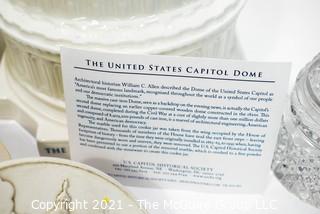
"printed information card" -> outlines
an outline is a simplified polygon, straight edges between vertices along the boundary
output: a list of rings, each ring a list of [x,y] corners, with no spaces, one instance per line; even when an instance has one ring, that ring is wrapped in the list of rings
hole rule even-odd
[[[104,171],[126,185],[130,185],[203,191],[224,192],[261,193],[266,186],[272,158],[279,128],[287,91],[290,69],[290,63],[271,63],[230,60],[168,56],[130,55],[93,52],[74,49],[62,48],[62,65],[71,154],[72,159],[91,165]]]

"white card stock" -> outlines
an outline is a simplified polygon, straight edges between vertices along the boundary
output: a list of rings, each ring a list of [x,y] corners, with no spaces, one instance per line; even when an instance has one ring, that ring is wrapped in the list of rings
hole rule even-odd
[[[262,192],[266,184],[277,136],[289,80],[290,63],[271,63],[230,60],[168,56],[129,55],[105,53],[62,48],[62,67],[69,132],[71,156],[74,160],[86,163],[103,170],[124,184],[164,188],[173,188],[203,191],[257,193]]]

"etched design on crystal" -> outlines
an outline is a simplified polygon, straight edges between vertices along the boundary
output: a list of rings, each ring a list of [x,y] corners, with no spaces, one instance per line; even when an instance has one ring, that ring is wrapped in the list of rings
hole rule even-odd
[[[293,91],[291,95],[290,105],[290,109],[285,113],[283,123],[278,136],[278,143],[273,158],[272,168],[276,176],[286,188],[303,200],[319,208],[320,208],[320,119],[320,67],[320,54],[309,63],[305,67],[299,74]]]
[[[298,143],[293,141],[284,125],[282,127],[278,136],[278,143],[275,151],[274,158],[272,164],[272,168],[276,176],[285,187],[290,191],[297,195],[301,199],[319,208],[320,208],[320,155],[315,154],[315,155],[310,154],[310,150],[304,147]]]
[[[294,123],[296,127],[302,131],[312,142],[319,150],[320,148],[320,124],[319,120],[320,114],[320,93],[319,89],[320,79],[320,53],[301,71],[296,81],[296,84],[291,97],[291,108],[292,118]]]
[[[15,194],[16,192],[15,187],[11,182],[6,180],[6,179],[0,177],[0,213],[3,214],[16,214],[15,209]]]
[[[301,145],[293,140],[284,125],[283,125],[279,132],[278,139],[278,143],[275,151],[273,160],[272,164],[272,168],[276,176],[285,187],[290,191],[295,194],[301,199],[319,208],[320,208],[320,155],[315,153],[316,154],[310,154],[310,149],[306,146]]]

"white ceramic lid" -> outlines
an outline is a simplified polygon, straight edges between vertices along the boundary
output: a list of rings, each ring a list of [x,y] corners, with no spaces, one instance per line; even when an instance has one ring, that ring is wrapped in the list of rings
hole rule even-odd
[[[55,16],[68,18],[81,17],[89,17],[93,19],[113,19],[111,18],[119,19],[128,18],[134,16],[145,16],[155,14],[162,12],[171,10],[197,0],[127,0],[10,0],[12,4],[24,9],[32,11],[35,13],[42,13],[47,14],[51,16]]]
[[[139,16],[133,16],[119,19],[113,18],[99,18],[88,16],[69,17],[52,15],[51,13],[46,13],[41,10],[36,11],[27,7],[20,7],[16,5],[18,0],[2,0],[0,10],[0,28],[18,40],[37,48],[55,53],[59,53],[60,45],[81,47],[82,46],[88,49],[107,50],[115,52],[154,53],[160,53],[188,45],[206,38],[210,34],[218,33],[222,32],[227,25],[233,23],[237,15],[244,4],[245,0],[201,0],[193,1],[171,10],[159,11],[155,14]],[[94,8],[92,12],[96,12]]]

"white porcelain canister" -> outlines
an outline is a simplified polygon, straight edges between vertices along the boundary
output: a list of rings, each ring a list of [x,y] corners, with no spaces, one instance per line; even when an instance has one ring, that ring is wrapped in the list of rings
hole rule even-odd
[[[2,0],[0,10],[0,25],[7,48],[4,55],[3,68],[7,87],[10,94],[15,97],[14,102],[40,126],[36,135],[38,141],[57,142],[67,141],[67,134],[65,129],[64,100],[59,51],[61,46],[65,46],[93,50],[99,50],[111,52],[178,55],[227,58],[232,58],[235,46],[235,21],[246,0],[114,0]],[[50,133],[53,128],[60,130],[54,135]],[[11,97],[5,93],[5,97]]]

